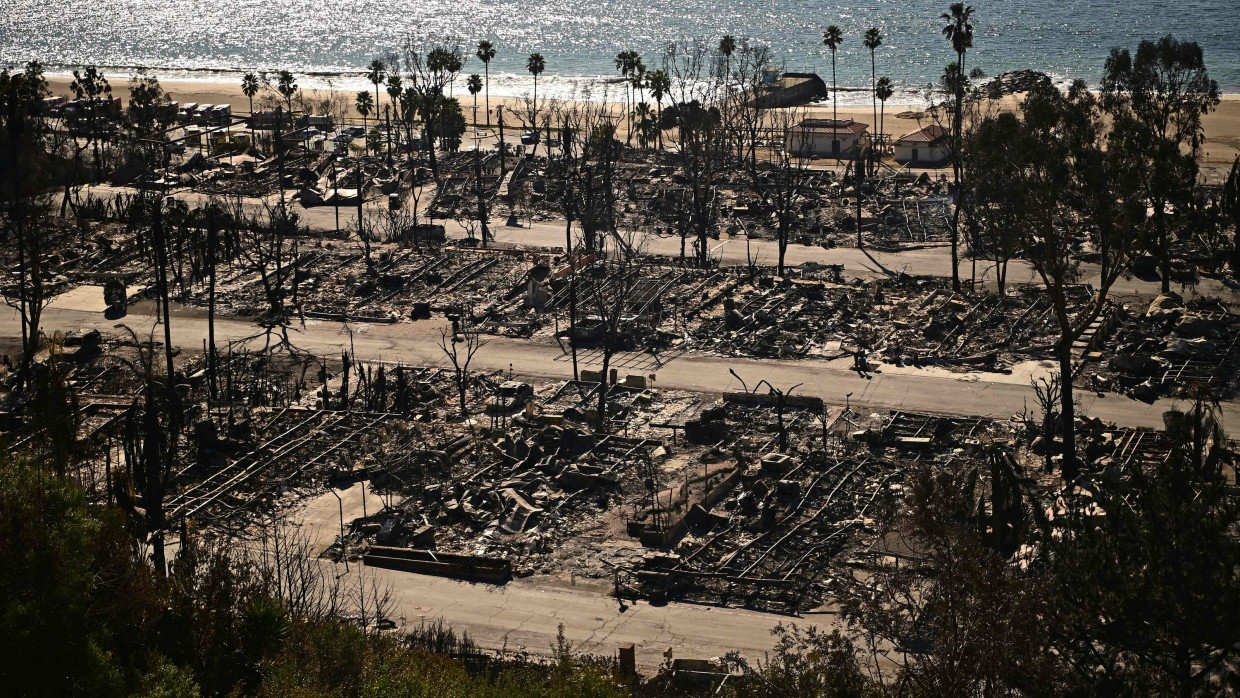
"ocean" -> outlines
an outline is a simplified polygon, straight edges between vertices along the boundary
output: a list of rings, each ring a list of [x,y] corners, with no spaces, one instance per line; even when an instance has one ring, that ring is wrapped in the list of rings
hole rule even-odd
[[[548,67],[539,81],[540,95],[578,97],[584,87],[616,76],[614,57],[620,50],[637,49],[650,69],[658,67],[662,49],[670,41],[701,39],[714,43],[725,33],[769,46],[785,70],[817,72],[830,81],[830,52],[821,42],[822,30],[837,23],[846,35],[837,60],[840,87],[869,87],[870,55],[860,42],[867,27],[879,27],[885,38],[876,55],[878,75],[891,77],[899,89],[890,104],[918,103],[925,86],[936,80],[952,56],[939,16],[950,3],[919,0],[860,0],[844,3],[803,0],[653,0],[643,3],[602,0],[517,1],[513,0],[230,0],[0,0],[0,64],[13,66],[38,58],[54,73],[89,64],[106,66],[118,86],[138,66],[146,67],[165,79],[232,79],[239,71],[289,69],[301,76],[301,85],[361,86],[360,73],[372,59],[400,49],[408,37],[458,42],[470,57],[461,76],[483,70],[472,49],[481,37],[494,41],[498,54],[491,64],[491,93],[499,95],[526,95],[532,83],[523,66],[529,53],[542,52]],[[1078,78],[1096,82],[1111,47],[1135,47],[1140,39],[1170,34],[1202,44],[1210,73],[1225,92],[1240,93],[1240,47],[1235,0],[1054,0],[975,2],[975,45],[966,62],[990,75],[1031,67],[1063,80]],[[866,95],[841,93],[841,103],[866,101]]]

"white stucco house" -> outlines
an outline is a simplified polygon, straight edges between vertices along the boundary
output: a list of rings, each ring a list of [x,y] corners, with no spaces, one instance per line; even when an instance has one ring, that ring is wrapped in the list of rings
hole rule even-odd
[[[837,157],[850,158],[855,156],[865,138],[869,125],[849,119],[806,119],[794,127],[789,129],[785,137],[785,148],[788,152],[801,156]]]
[[[950,140],[950,130],[938,124],[930,124],[899,137],[893,142],[894,158],[897,162],[918,165],[941,165],[949,159],[951,153]]]

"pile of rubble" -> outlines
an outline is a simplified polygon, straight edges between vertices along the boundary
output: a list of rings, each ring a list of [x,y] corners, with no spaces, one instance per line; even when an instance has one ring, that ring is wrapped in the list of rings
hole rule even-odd
[[[1199,299],[1186,302],[1176,293],[1159,295],[1149,305],[1126,304],[1117,312],[1112,332],[1104,347],[1094,358],[1100,359],[1096,369],[1086,369],[1080,381],[1086,387],[1109,390],[1143,400],[1151,400],[1163,396],[1193,396],[1203,390],[1219,399],[1235,394],[1239,364],[1236,350],[1240,332],[1240,317],[1216,299]]]

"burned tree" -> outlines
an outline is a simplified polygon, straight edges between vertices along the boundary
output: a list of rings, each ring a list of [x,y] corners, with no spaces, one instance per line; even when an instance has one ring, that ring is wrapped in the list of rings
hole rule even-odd
[[[553,161],[549,167],[551,181],[561,189],[557,198],[566,221],[566,249],[573,250],[572,223],[577,222],[581,230],[580,245],[585,254],[601,250],[606,235],[616,230],[616,176],[622,145],[616,138],[616,124],[605,103],[585,102],[560,111],[562,138],[562,157]]]
[[[671,104],[663,113],[665,124],[675,129],[681,167],[688,183],[692,228],[696,235],[695,256],[700,267],[709,265],[709,238],[716,228],[718,205],[714,179],[722,169],[728,134],[719,105],[722,94],[720,82],[709,79],[710,49],[702,42],[669,45],[664,54],[664,69],[671,78],[672,88],[669,94]]]
[[[1240,276],[1240,156],[1237,156],[1234,162],[1224,185],[1220,205],[1221,213],[1230,218],[1233,229],[1232,246],[1232,255],[1229,263],[1233,277]]]
[[[208,279],[208,339],[207,354],[211,399],[217,398],[219,391],[218,368],[218,355],[215,336],[215,318],[217,275],[217,266],[221,258],[231,259],[231,252],[235,252],[236,246],[221,244],[221,233],[230,230],[234,233],[225,236],[230,239],[235,236],[236,221],[228,214],[223,205],[217,202],[211,202],[196,211],[198,223],[205,232],[203,262]]]
[[[162,87],[156,77],[140,68],[129,80],[130,103],[125,121],[127,152],[123,153],[122,167],[129,167],[136,162],[149,169],[161,166],[166,160],[165,144],[167,137],[164,129],[169,120],[170,96]]]
[[[743,37],[730,54],[725,56],[720,50],[715,53],[716,74],[722,77],[723,83],[718,102],[724,117],[724,126],[729,132],[726,146],[731,152],[734,142],[736,147],[731,156],[752,171],[758,167],[757,151],[763,139],[770,135],[777,135],[781,125],[771,123],[770,119],[781,112],[770,109],[771,104],[767,94],[769,87],[766,83],[769,71],[774,69],[771,49],[766,46],[751,43]]]
[[[103,163],[103,153],[100,147],[100,142],[110,123],[108,119],[111,108],[111,87],[105,75],[93,65],[80,70],[73,70],[74,79],[70,84],[70,88],[83,105],[80,112],[72,111],[68,119],[69,130],[76,135],[85,134],[85,148],[93,148],[93,167],[96,181],[102,179]],[[81,147],[76,152],[75,162],[80,162]]]
[[[751,156],[749,170],[752,186],[775,220],[778,254],[777,271],[780,276],[784,275],[786,253],[794,227],[800,219],[800,209],[811,187],[806,144],[807,131],[795,128],[802,116],[800,110],[791,109],[774,111],[768,115],[769,133],[781,136],[782,147],[772,148],[771,157],[766,167],[759,167],[755,156]]]
[[[133,489],[132,496],[127,498],[130,514],[139,532],[141,545],[150,545],[156,573],[162,576],[166,573],[164,534],[167,527],[165,505],[178,455],[181,404],[175,388],[175,375],[160,373],[154,354],[154,341],[140,342],[133,330],[125,328],[138,351],[137,361],[123,360],[141,382],[142,387],[125,416],[122,436],[127,478]]]
[[[422,142],[434,179],[439,182],[440,176],[436,151],[436,139],[440,134],[440,120],[445,107],[445,90],[455,79],[463,65],[463,55],[460,47],[444,41],[437,41],[421,44],[409,38],[404,49],[404,63],[406,74],[405,102],[402,106],[407,120],[415,111],[422,119]]]
[[[185,203],[172,197],[155,196],[141,196],[133,210],[138,222],[150,231],[149,259],[153,276],[152,283],[155,289],[159,312],[164,328],[164,345],[166,374],[171,377],[174,372],[171,339],[170,294],[168,277],[170,240],[169,229],[178,220],[185,220],[188,216],[188,209]]]
[[[596,431],[603,432],[607,431],[610,390],[609,378],[612,359],[620,349],[632,324],[641,321],[633,315],[633,297],[642,277],[636,259],[640,252],[640,243],[632,232],[616,235],[616,244],[607,252],[600,253],[598,261],[586,270],[589,279],[582,284],[588,319],[597,324],[602,358],[600,371],[601,377],[598,394]]]
[[[452,316],[453,330],[450,335],[446,329],[442,330],[439,345],[443,353],[453,367],[453,380],[459,402],[459,412],[462,417],[468,416],[466,397],[470,381],[469,367],[475,355],[487,342],[481,339],[477,332],[460,327],[461,318]]]
[[[238,201],[232,207],[233,218],[240,222],[238,261],[244,271],[257,274],[268,306],[264,322],[269,328],[280,327],[287,342],[286,328],[289,314],[288,302],[291,296],[295,304],[296,290],[297,237],[302,232],[298,215],[282,206],[268,207],[255,216],[247,216]]]
[[[3,291],[6,302],[18,310],[21,319],[22,369],[28,367],[37,349],[41,313],[54,295],[55,287],[45,283],[47,274],[44,268],[45,247],[49,244],[47,220],[52,204],[48,191],[53,182],[52,163],[47,152],[50,134],[39,112],[43,98],[49,93],[41,64],[32,61],[20,72],[0,71],[0,219],[3,223],[6,242],[17,251],[17,277],[15,286],[6,286]]]

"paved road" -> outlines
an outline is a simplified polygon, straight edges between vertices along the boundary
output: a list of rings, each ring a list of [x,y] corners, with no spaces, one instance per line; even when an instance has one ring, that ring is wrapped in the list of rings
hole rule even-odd
[[[943,245],[896,253],[890,253],[846,247],[829,249],[790,243],[786,253],[786,264],[793,266],[806,262],[825,264],[843,264],[846,278],[878,279],[900,273],[945,277],[951,276],[950,249]],[[562,249],[566,242],[564,222],[521,222],[520,227],[507,226],[506,219],[496,218],[489,222],[497,243]],[[775,241],[726,237],[711,241],[710,255],[725,265],[745,265],[751,258],[764,265],[774,265],[779,257]],[[1152,297],[1160,291],[1159,281],[1134,278],[1118,280],[1112,290],[1112,296],[1121,299],[1128,296]],[[297,204],[292,206],[312,230],[330,231],[335,229],[336,212],[333,207],[323,206],[306,209]],[[679,238],[646,235],[641,240],[642,249],[648,253],[676,257],[680,249]],[[1041,282],[1032,267],[1024,261],[1016,260],[1009,265],[1008,283],[1014,285]],[[1202,279],[1196,288],[1186,290],[1191,294],[1234,298],[1235,291],[1213,279]],[[993,263],[978,260],[977,276],[981,283],[993,284]],[[112,196],[119,192],[132,193],[131,189],[101,185],[85,190],[100,197]],[[340,224],[343,229],[355,227],[356,207],[342,207],[340,211]],[[450,239],[459,239],[468,236],[463,227],[454,221],[443,221]],[[1082,265],[1082,283],[1097,283],[1099,272],[1097,265]],[[192,204],[204,203],[210,197],[190,192],[179,192],[174,195]],[[971,262],[963,259],[960,269],[963,278],[969,278]],[[257,211],[263,206],[259,199],[248,199],[245,204]],[[691,240],[688,254],[693,254]],[[377,204],[373,202],[367,208],[375,208]]]
[[[744,610],[687,604],[654,605],[626,603],[623,610],[617,600],[606,594],[607,583],[594,580],[582,584],[539,577],[514,580],[502,586],[405,573],[351,563],[348,567],[323,560],[331,576],[342,575],[355,584],[361,575],[368,585],[373,580],[392,591],[396,619],[411,626],[442,619],[459,632],[465,630],[482,649],[518,651],[550,657],[560,623],[575,652],[614,655],[620,642],[635,643],[639,669],[649,674],[657,670],[669,646],[678,657],[710,658],[738,650],[753,662],[773,646],[770,629],[779,622],[832,627],[838,622],[835,614],[811,614],[798,619]],[[342,516],[346,523],[380,507],[379,498],[366,490],[364,507],[361,483],[312,496],[290,514],[318,552],[335,542]]]
[[[832,404],[845,404],[846,400],[856,409],[901,410],[1005,419],[1027,408],[1036,410],[1036,401],[1028,380],[1048,367],[1035,364],[1017,366],[1011,376],[989,373],[956,374],[939,369],[884,368],[867,380],[847,368],[848,361],[825,362],[814,360],[768,361],[685,354],[656,369],[618,372],[656,373],[656,388],[716,393],[741,387],[728,370],[733,369],[751,385],[764,378],[776,386],[787,387],[801,383],[798,394],[817,396]],[[449,365],[438,345],[441,330],[448,325],[441,319],[391,325],[363,325],[316,321],[290,329],[290,339],[296,346],[320,355],[334,355],[351,344],[360,359],[430,366]],[[476,355],[472,369],[512,371],[521,376],[557,380],[572,378],[572,368],[556,343],[494,337]],[[1099,396],[1086,393],[1082,395],[1082,413],[1129,426],[1161,426],[1161,413],[1175,404],[1167,398],[1150,404],[1115,395]],[[105,319],[100,312],[53,305],[43,315],[44,332],[91,328],[113,332],[116,322]],[[190,351],[199,349],[206,334],[206,319],[173,311],[172,342]],[[257,336],[262,331],[248,322],[224,319],[216,322],[217,343]],[[0,336],[20,336],[20,319],[15,311],[0,312]],[[143,336],[155,327],[154,317],[132,313],[121,321]],[[1240,408],[1229,402],[1224,409],[1225,425],[1240,425]],[[159,327],[155,338],[163,337]]]

